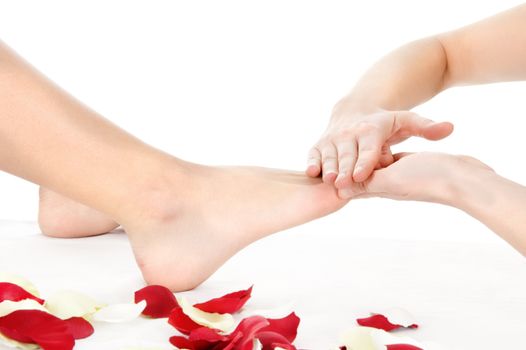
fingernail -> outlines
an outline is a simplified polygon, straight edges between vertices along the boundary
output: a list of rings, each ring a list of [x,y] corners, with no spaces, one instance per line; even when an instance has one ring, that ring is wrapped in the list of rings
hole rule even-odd
[[[346,172],[343,172],[339,173],[336,179],[336,181],[338,181],[345,177],[346,175],[347,177],[347,173]]]
[[[339,196],[344,199],[348,199],[352,197],[352,191],[348,189],[343,189],[339,191]]]
[[[356,167],[354,171],[354,176],[358,175],[360,173],[364,170],[364,167],[360,165]]]

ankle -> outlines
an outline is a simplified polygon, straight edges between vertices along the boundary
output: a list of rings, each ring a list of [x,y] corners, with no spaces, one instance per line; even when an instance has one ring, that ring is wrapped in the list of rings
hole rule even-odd
[[[167,155],[163,155],[155,164],[147,170],[142,172],[142,176],[139,176],[128,196],[126,205],[119,209],[119,215],[122,226],[126,229],[130,228],[135,231],[143,231],[142,228],[148,227],[150,231],[153,224],[161,224],[171,221],[178,215],[183,204],[192,192],[194,182],[191,175],[191,164]]]

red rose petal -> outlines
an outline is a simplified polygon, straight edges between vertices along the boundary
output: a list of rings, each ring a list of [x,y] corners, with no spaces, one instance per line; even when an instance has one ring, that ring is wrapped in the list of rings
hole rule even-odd
[[[405,344],[394,344],[390,345],[386,345],[387,350],[424,350],[421,348],[417,347],[413,345]]]
[[[180,332],[187,335],[193,330],[203,327],[203,326],[195,322],[188,316],[183,312],[181,306],[176,306],[171,312],[169,316],[168,323],[178,330]]]
[[[207,327],[201,327],[191,331],[191,332],[188,339],[191,341],[206,341],[210,343],[218,342],[223,341],[228,341],[229,339],[228,337],[220,334],[215,330]]]
[[[179,306],[173,293],[166,287],[158,285],[151,285],[135,292],[135,303],[139,303],[140,301],[145,300],[147,305],[142,314],[154,318],[162,318],[169,317],[170,313],[175,307]]]
[[[236,328],[229,337],[231,342],[225,346],[222,350],[229,350],[233,349],[238,350],[252,350],[253,346],[253,342],[256,338],[256,334],[263,328],[269,325],[269,321],[263,317],[259,316],[252,316],[242,320]]]
[[[261,330],[261,332],[272,332],[280,334],[288,340],[291,344],[295,339],[297,335],[297,330],[300,322],[300,318],[293,312],[286,317],[279,319],[267,319],[269,325]]]
[[[388,332],[403,327],[403,326],[396,324],[392,324],[384,315],[376,314],[366,318],[361,318],[356,320],[359,325],[367,327],[371,327],[384,330]],[[418,328],[418,324],[414,324],[407,327],[408,328]]]
[[[18,310],[0,318],[0,332],[10,338],[21,342],[38,344],[43,350],[70,350],[74,348],[75,341],[66,322],[48,313],[38,310]]]
[[[280,334],[275,332],[267,331],[261,331],[256,334],[256,339],[258,339],[262,345],[262,350],[272,350],[276,348],[276,347],[280,347],[287,350],[296,350],[296,349],[287,338]]]
[[[86,338],[90,336],[94,333],[94,329],[90,322],[81,317],[74,317],[64,320],[68,327],[70,334],[76,339],[82,339]]]
[[[32,299],[43,305],[45,301],[35,296],[27,291],[21,287],[15,284],[7,282],[0,282],[0,302],[6,300],[15,301],[20,301],[26,299]]]
[[[170,343],[179,349],[198,350],[195,346],[193,342],[184,337],[180,336],[173,336],[169,338]]]
[[[206,302],[202,303],[195,304],[194,307],[206,312],[215,313],[235,313],[241,309],[250,298],[253,286],[248,289],[230,293],[218,298],[212,299]]]

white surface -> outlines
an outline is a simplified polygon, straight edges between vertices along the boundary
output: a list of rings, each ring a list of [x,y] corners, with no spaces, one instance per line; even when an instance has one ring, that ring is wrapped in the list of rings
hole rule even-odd
[[[273,167],[303,169],[306,152],[324,130],[332,105],[352,86],[361,73],[384,53],[410,40],[459,27],[523,2],[518,0],[480,1],[437,0],[309,1],[129,1],[14,1],[0,0],[0,37],[61,86],[117,124],[151,144],[185,159],[206,164],[249,164]],[[295,300],[302,322],[298,345],[317,350],[334,345],[339,335],[354,319],[378,308],[404,306],[420,319],[423,327],[413,336],[464,349],[523,349],[522,332],[526,326],[526,268],[524,259],[474,220],[456,210],[429,204],[369,200],[353,202],[335,215],[272,237],[242,252],[190,296],[204,299],[255,283],[253,307],[266,308]],[[35,225],[4,222],[0,230],[0,269],[22,273],[39,285],[45,295],[62,288],[74,288],[109,302],[127,302],[142,284],[123,233],[72,241],[52,240],[38,235]],[[524,110],[525,82],[453,89],[417,109],[425,117],[456,122],[453,136],[437,144],[412,139],[397,150],[431,150],[468,154],[482,159],[502,174],[524,184],[526,176],[522,151],[526,147]],[[163,343],[174,332],[161,321],[138,321],[131,324],[98,326],[96,336],[80,343],[78,349],[115,349],[111,344],[149,339]],[[35,220],[37,205],[37,186],[0,172],[0,219]]]
[[[255,309],[277,307],[292,301],[302,321],[297,342],[299,349],[328,349],[337,344],[340,333],[354,324],[354,319],[371,311],[397,306],[409,310],[419,320],[420,330],[402,332],[417,339],[439,342],[447,349],[523,349],[526,306],[526,261],[506,245],[495,242],[460,244],[456,242],[437,242],[389,239],[347,238],[344,232],[315,231],[316,224],[309,224],[274,236],[256,243],[233,258],[208,281],[196,290],[184,294],[191,300],[200,301],[255,284],[254,297],[246,306]],[[71,240],[51,239],[38,234],[38,228],[32,223],[0,222],[0,239],[2,250],[0,257],[0,270],[9,270],[22,274],[37,284],[44,298],[55,290],[66,288],[77,290],[109,303],[128,302],[133,298],[133,292],[143,286],[124,233],[114,233],[97,237]],[[76,350],[118,349],[125,345],[150,344],[164,345],[169,350],[168,337],[177,333],[163,320],[138,320],[122,324],[95,324],[95,335],[78,343]]]
[[[245,164],[302,170],[308,150],[324,130],[333,105],[378,57],[410,40],[459,27],[524,2],[519,0],[477,1],[442,0],[294,1],[271,0],[260,2],[237,0],[213,1],[177,1],[91,0],[87,2],[64,0],[37,0],[15,1],[0,0],[0,37],[53,80],[84,102],[120,126],[153,145],[184,159],[205,164]],[[440,143],[411,141],[399,147],[400,151],[434,150],[472,155],[486,162],[500,173],[520,183],[526,183],[526,167],[518,160],[526,147],[525,82],[478,87],[457,88],[445,93],[418,109],[425,117],[453,121],[456,126],[454,135]],[[420,205],[393,205],[386,201],[352,203],[353,225],[370,235],[401,233],[409,237],[422,239],[421,227],[431,230],[429,237],[456,238],[458,225],[472,227],[462,231],[463,239],[479,240],[478,226],[453,211],[441,209],[440,222],[429,225],[432,218],[428,207]],[[36,186],[0,172],[0,219],[35,220],[37,201]],[[386,216],[371,228],[367,219],[378,212]],[[413,212],[409,222],[406,214]]]

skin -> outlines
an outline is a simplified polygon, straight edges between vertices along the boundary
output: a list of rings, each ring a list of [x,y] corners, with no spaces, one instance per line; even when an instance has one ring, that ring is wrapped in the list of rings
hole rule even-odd
[[[119,223],[128,235],[135,257],[147,283],[164,285],[175,291],[190,289],[201,283],[234,254],[245,246],[272,233],[309,221],[339,209],[347,201],[339,199],[334,187],[300,173],[251,167],[210,167],[188,162],[165,153],[146,144],[116,126],[66,93],[34,69],[0,41],[0,169],[33,182],[42,186],[41,196],[40,223],[44,231],[56,236],[72,237],[96,234],[110,230]]]
[[[497,174],[488,166],[473,157],[436,153],[395,154],[395,162],[388,167],[374,172],[372,176],[366,181],[366,196],[377,196],[400,200],[413,200],[439,203],[455,207],[467,213],[483,223],[526,257],[526,237],[523,232],[526,225],[526,217],[523,212],[526,205],[526,187],[509,180]]]
[[[375,168],[384,167],[394,162],[389,146],[400,142],[410,136],[418,136],[433,140],[444,138],[452,132],[454,126],[449,123],[436,123],[412,113],[410,109],[428,100],[442,91],[453,86],[519,80],[526,80],[526,5],[522,5],[466,27],[409,43],[387,55],[369,69],[348,95],[341,99],[336,105],[326,131],[310,151],[306,172],[309,176],[316,177],[321,175],[325,183],[334,183],[342,198],[353,197],[353,183],[365,181]]]
[[[454,127],[448,123],[434,123],[411,113],[409,109],[424,102],[446,89],[453,86],[507,81],[526,80],[526,5],[522,5],[495,16],[456,30],[410,43],[389,54],[377,63],[362,77],[353,90],[336,105],[327,130],[311,151],[306,173],[313,178],[322,174],[324,183],[334,183],[342,198],[376,196],[405,200],[415,200],[436,202],[457,207],[484,223],[526,256],[526,220],[522,212],[526,205],[526,188],[500,176],[483,163],[471,157],[427,153],[392,156],[389,147],[412,135],[434,140],[448,136]]]
[[[454,129],[450,122],[437,123],[421,117],[408,110],[452,86],[526,79],[526,5],[522,5],[493,17],[457,30],[412,42],[392,52],[378,62],[362,77],[353,90],[336,104],[328,128],[310,152],[306,173],[313,178],[322,175],[323,182],[336,188],[340,197],[345,199],[364,196],[381,196],[390,198],[432,201],[458,207],[485,223],[524,254],[525,239],[519,232],[525,225],[517,211],[524,206],[524,188],[497,175],[483,164],[469,157],[448,155],[420,154],[400,158],[391,154],[390,146],[400,142],[411,136],[417,136],[432,140],[438,140],[448,136]],[[76,208],[78,204],[47,189],[42,189],[39,220],[44,234],[71,237],[102,233],[119,225],[109,215],[91,207]],[[60,217],[68,217],[67,226],[56,218]],[[484,187],[480,185],[481,179],[486,179]],[[465,198],[461,203],[458,198]]]

